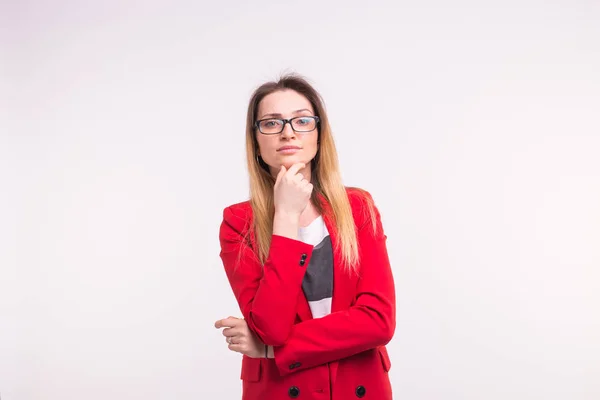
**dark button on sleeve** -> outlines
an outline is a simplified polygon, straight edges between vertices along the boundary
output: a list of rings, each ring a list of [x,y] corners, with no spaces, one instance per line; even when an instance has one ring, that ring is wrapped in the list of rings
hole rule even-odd
[[[300,266],[304,266],[305,264],[305,260],[303,259],[301,259],[299,263]]]
[[[301,364],[300,362],[296,362],[289,365],[289,367],[290,370],[297,368],[298,368],[302,365]]]

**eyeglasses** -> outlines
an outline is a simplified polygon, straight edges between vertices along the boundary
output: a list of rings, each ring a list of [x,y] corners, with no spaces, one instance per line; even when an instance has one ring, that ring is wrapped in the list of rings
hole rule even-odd
[[[301,116],[288,119],[276,119],[272,118],[260,120],[255,123],[255,125],[261,133],[269,135],[274,134],[278,134],[282,132],[286,124],[289,123],[292,128],[295,132],[308,132],[312,131],[316,128],[319,121],[319,116]]]

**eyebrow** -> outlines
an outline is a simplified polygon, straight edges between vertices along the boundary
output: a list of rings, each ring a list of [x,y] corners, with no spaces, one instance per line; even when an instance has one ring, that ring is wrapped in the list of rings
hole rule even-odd
[[[282,114],[278,113],[267,113],[269,114],[265,114],[261,117],[258,119],[262,119],[266,117],[282,117]],[[299,112],[307,111],[312,113],[312,111],[308,109],[301,109],[299,110],[293,111],[292,114],[301,113]]]

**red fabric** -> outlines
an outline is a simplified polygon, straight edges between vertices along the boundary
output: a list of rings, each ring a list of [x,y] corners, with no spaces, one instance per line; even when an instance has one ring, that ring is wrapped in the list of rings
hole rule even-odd
[[[331,314],[321,318],[313,319],[301,286],[305,271],[310,261],[313,246],[300,241],[273,234],[268,258],[262,267],[253,250],[253,235],[249,235],[249,243],[244,240],[250,226],[252,210],[248,201],[225,208],[220,229],[221,258],[228,278],[243,315],[249,326],[266,344],[274,346],[275,359],[254,359],[244,356],[242,360],[243,400],[314,399],[346,400],[356,398],[384,400],[393,398],[388,375],[390,361],[385,345],[390,341],[395,331],[395,288],[386,246],[387,237],[383,230],[380,214],[376,208],[376,232],[372,231],[372,225],[365,208],[365,202],[373,200],[368,192],[347,188],[356,227],[360,258],[358,276],[350,274],[343,268],[339,249],[336,244],[336,229],[327,203],[323,196],[318,197],[325,209],[323,217],[334,247],[334,284]],[[299,262],[306,253],[304,265]]]

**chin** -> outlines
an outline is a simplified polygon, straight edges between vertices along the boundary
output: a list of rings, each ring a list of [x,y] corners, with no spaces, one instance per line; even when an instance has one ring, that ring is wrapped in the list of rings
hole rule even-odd
[[[283,160],[281,164],[283,165],[288,169],[293,165],[297,163],[306,163],[306,162],[299,158],[295,157],[290,157]]]

